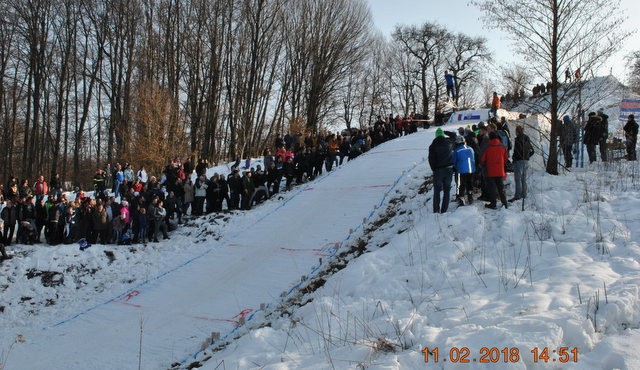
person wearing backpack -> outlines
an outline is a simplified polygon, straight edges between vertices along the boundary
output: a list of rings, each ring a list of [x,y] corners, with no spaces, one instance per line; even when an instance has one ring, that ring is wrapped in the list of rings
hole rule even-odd
[[[516,126],[516,135],[513,154],[512,158],[514,166],[515,192],[514,197],[508,200],[510,203],[523,198],[526,198],[527,186],[526,180],[528,168],[528,162],[530,158],[534,153],[529,137],[525,134],[522,126]]]

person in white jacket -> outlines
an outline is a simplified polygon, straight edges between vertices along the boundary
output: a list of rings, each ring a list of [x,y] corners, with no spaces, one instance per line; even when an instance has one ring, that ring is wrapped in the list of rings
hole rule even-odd
[[[143,187],[145,186],[148,181],[148,175],[146,171],[144,166],[141,166],[137,173],[138,180],[142,183]]]
[[[204,202],[206,198],[207,190],[209,183],[205,175],[200,175],[197,179],[194,186],[195,192],[194,190],[195,199],[194,203],[192,207],[192,215],[197,216],[202,215],[204,207]]]

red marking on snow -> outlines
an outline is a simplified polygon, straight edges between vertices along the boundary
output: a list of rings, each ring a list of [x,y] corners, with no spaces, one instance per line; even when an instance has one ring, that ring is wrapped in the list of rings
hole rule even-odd
[[[142,307],[141,305],[133,304],[128,302],[130,299],[140,294],[140,291],[136,290],[133,290],[125,295],[120,299],[113,300],[115,301],[114,302],[138,308]]]
[[[254,311],[253,309],[244,309],[237,315],[232,318],[238,318],[239,321],[242,318],[246,317],[246,316]]]
[[[139,295],[140,293],[141,292],[137,290],[133,290],[127,294],[122,298],[122,301],[127,301],[134,297]]]
[[[131,306],[136,308],[140,308],[143,306],[136,304],[131,303],[124,301],[116,301],[116,302],[124,305]]]
[[[328,257],[332,256],[340,245],[342,243],[338,242],[332,242],[330,243],[326,243],[322,249],[319,252],[313,253],[317,256],[324,257]]]
[[[304,189],[304,191],[310,191],[315,189],[313,187],[309,187],[309,188]]]

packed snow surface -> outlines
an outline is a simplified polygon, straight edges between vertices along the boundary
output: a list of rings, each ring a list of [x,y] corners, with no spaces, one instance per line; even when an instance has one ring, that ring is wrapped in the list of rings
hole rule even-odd
[[[554,176],[545,174],[538,129],[545,130],[544,120],[531,116],[521,123],[538,147],[532,160],[527,199],[512,203],[509,209],[487,210],[480,201],[439,214],[431,214],[430,170],[426,162],[427,148],[434,136],[434,128],[388,142],[331,172],[272,199],[249,212],[236,212],[195,219],[171,235],[171,240],[145,246],[93,246],[82,253],[77,246],[11,246],[17,257],[0,265],[0,320],[2,359],[8,369],[130,369],[166,369],[173,366],[185,368],[195,361],[205,369],[326,369],[511,368],[640,369],[640,289],[640,168],[636,162],[595,163]],[[210,340],[213,332],[221,333],[219,339]]]

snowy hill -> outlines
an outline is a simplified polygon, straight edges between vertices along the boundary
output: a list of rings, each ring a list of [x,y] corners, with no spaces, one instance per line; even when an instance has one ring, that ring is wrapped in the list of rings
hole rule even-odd
[[[540,150],[545,148],[543,136],[548,127],[542,115],[530,115],[524,122],[536,148],[526,201],[514,203],[509,209],[487,210],[479,201],[441,215],[431,213],[431,172],[426,163],[426,148],[435,136],[432,128],[387,143],[311,183],[299,187],[247,213],[237,212],[197,219],[172,234],[170,241],[146,246],[94,246],[81,253],[76,246],[11,246],[17,257],[0,265],[0,353],[5,369],[111,369],[135,368],[150,369],[180,368],[229,369],[329,369],[513,368],[640,369],[640,244],[640,170],[638,162],[597,163],[554,176],[546,175]]]
[[[558,176],[549,176],[538,170],[531,179],[530,195],[521,211],[521,203],[507,210],[487,211],[479,204],[463,207],[442,215],[430,214],[427,169],[417,169],[379,217],[359,239],[367,252],[327,279],[319,290],[297,297],[301,308],[289,309],[271,317],[268,326],[253,331],[214,355],[205,368],[313,369],[346,368],[392,369],[447,368],[517,368],[636,369],[640,367],[640,355],[634,350],[640,342],[640,263],[640,237],[639,196],[638,167],[636,163],[618,162],[614,164],[595,164],[588,169]],[[429,363],[425,365],[425,348],[429,349]]]
[[[403,185],[408,171],[414,170],[414,162],[423,163],[425,155],[424,137],[413,135],[383,145],[315,181],[279,196],[250,212],[235,212],[196,220],[172,235],[171,241],[147,246],[93,246],[84,252],[79,251],[77,245],[55,246],[14,246],[17,257],[0,265],[3,294],[0,303],[3,307],[0,324],[3,334],[1,348],[7,348],[6,368],[30,369],[129,368],[137,361],[141,349],[143,369],[168,368],[174,363],[186,364],[214,332],[220,333],[222,341],[228,340],[277,306],[306,283],[303,276],[311,277],[331,261],[331,257],[346,247],[351,238],[387,199],[390,193]],[[79,340],[88,334],[92,333],[91,340]],[[10,344],[19,337],[21,343]]]

